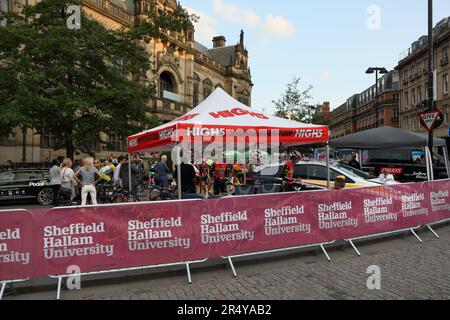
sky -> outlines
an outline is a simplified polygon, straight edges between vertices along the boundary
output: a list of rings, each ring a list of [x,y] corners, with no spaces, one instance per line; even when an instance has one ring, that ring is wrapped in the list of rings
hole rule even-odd
[[[212,48],[212,38],[218,34],[226,37],[228,46],[238,43],[241,28],[245,33],[245,44],[249,52],[249,61],[254,85],[252,95],[252,108],[270,113],[276,109],[271,101],[278,99],[294,76],[302,77],[302,88],[306,89],[309,85],[313,86],[311,104],[330,101],[332,110],[341,105],[352,95],[363,91],[375,82],[373,76],[364,74],[369,66],[381,66],[391,70],[396,66],[402,53],[406,52],[412,43],[427,32],[427,0],[314,0],[239,0],[181,0],[181,4],[201,18],[196,24],[196,40],[207,46]],[[434,0],[434,23],[450,15],[450,0]]]

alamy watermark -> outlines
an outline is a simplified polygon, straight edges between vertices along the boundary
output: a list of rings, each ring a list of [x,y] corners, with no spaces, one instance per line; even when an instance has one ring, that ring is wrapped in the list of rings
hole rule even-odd
[[[381,269],[380,267],[375,265],[370,265],[367,269],[366,273],[370,275],[366,283],[368,289],[371,290],[381,290]]]
[[[66,24],[68,29],[71,30],[77,30],[81,29],[81,7],[77,5],[70,5],[67,9],[67,14],[71,15],[67,18]]]
[[[71,276],[67,277],[67,279],[66,286],[68,290],[81,290],[81,278],[80,273],[81,275],[81,269],[80,267],[76,265],[72,265],[67,268],[66,273],[69,274],[74,274]]]

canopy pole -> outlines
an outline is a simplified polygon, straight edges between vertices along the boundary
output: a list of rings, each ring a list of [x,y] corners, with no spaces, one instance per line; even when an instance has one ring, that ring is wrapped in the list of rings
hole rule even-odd
[[[131,168],[132,162],[131,157],[131,153],[128,153],[128,175],[129,175],[128,179],[129,185],[129,191],[131,196],[132,188],[132,180],[131,176],[132,172]]]
[[[329,191],[331,186],[330,177],[330,151],[329,142],[327,142],[326,145],[326,156],[327,174],[327,188]]]
[[[361,171],[363,171],[363,167],[362,154],[362,150],[360,149],[358,150],[359,154],[359,159],[360,167]]]
[[[428,147],[428,145],[425,149],[426,163],[427,169],[428,181],[432,181],[434,180],[433,173],[433,166],[431,158],[430,151]]]
[[[178,199],[181,200],[182,200],[182,194],[181,177],[181,149],[179,149],[178,152],[177,167],[177,179],[178,195]]]
[[[448,147],[446,146],[443,147],[444,151],[444,159],[446,167],[447,173],[448,178],[450,178],[450,166],[448,152]]]

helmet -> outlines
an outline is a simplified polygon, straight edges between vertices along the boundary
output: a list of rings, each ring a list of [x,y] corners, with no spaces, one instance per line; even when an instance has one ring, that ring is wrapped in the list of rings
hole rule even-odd
[[[293,150],[289,153],[289,158],[295,160],[299,160],[303,158],[303,156],[299,151]]]

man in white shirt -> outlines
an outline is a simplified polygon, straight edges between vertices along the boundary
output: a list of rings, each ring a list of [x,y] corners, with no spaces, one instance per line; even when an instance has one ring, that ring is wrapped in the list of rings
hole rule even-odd
[[[393,175],[391,174],[389,174],[388,170],[385,168],[384,168],[381,173],[379,177],[379,179],[383,181],[384,182],[395,181],[395,179]]]

